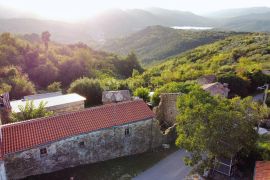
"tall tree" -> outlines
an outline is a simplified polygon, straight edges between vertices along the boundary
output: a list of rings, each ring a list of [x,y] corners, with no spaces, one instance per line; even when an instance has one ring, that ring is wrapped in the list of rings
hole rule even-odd
[[[41,37],[43,42],[45,46],[46,52],[48,49],[48,42],[49,44],[51,34],[47,31],[44,32],[43,31]]]
[[[267,109],[264,107],[252,101],[251,96],[242,100],[238,97],[233,99],[227,99],[219,97],[212,97],[206,92],[198,89],[190,92],[190,93],[180,96],[177,104],[180,114],[177,118],[178,125],[177,128],[178,137],[176,143],[179,146],[185,149],[191,153],[191,157],[186,157],[186,163],[190,165],[197,165],[206,155],[207,162],[211,164],[213,157],[219,157],[230,158],[240,151],[247,153],[254,148],[257,138],[256,125],[267,113]]]

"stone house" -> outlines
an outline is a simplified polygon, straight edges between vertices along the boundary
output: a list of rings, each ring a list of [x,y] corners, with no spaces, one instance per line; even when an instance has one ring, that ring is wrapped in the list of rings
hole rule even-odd
[[[227,98],[228,96],[228,92],[229,94],[230,89],[229,89],[227,84],[223,84],[219,82],[214,82],[216,83],[205,84],[201,87],[206,91],[209,92],[212,96],[219,95]]]
[[[155,117],[154,113],[150,110],[146,103],[141,100],[135,100],[109,104],[105,105],[64,114],[4,125],[1,126],[0,131],[1,144],[0,145],[0,180],[13,179],[18,179],[33,175],[52,172],[66,168],[115,158],[144,152],[168,142],[172,140],[169,133],[165,135],[160,132],[159,124]]]
[[[206,84],[210,84],[216,82],[217,80],[216,76],[214,75],[207,75],[203,76],[199,78],[198,77],[197,83],[198,81],[198,84],[202,85]]]
[[[42,102],[46,103],[46,105],[45,106],[47,110],[55,112],[53,113],[55,114],[59,114],[68,112],[72,111],[76,111],[84,109],[84,101],[87,99],[75,93],[67,94],[63,95],[62,93],[58,92],[54,93],[38,94],[29,96],[25,96],[24,99],[20,100],[11,101],[10,103],[12,111],[16,113],[20,113],[20,111],[19,107],[21,106],[25,106],[27,101],[33,101],[35,107],[39,107],[37,106]]]

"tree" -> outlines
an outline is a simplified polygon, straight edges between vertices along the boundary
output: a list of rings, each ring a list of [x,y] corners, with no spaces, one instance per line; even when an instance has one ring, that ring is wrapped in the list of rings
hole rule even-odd
[[[27,101],[25,105],[26,106],[20,105],[19,108],[20,112],[18,113],[13,112],[11,118],[12,121],[15,122],[22,121],[26,120],[39,118],[42,117],[47,117],[52,115],[53,113],[52,111],[48,111],[45,106],[46,106],[46,103],[42,102],[41,101],[37,108],[36,106],[35,108],[33,101]]]
[[[9,66],[11,67],[5,67],[0,70],[0,81],[1,89],[6,92],[9,92],[11,100],[12,99],[21,99],[23,96],[32,94],[36,93],[34,84],[31,82],[26,74],[22,73],[22,71],[13,66]]]
[[[219,157],[230,158],[240,151],[246,154],[255,147],[257,136],[255,126],[267,113],[267,109],[253,101],[251,97],[246,98],[242,100],[239,97],[231,99],[210,96],[210,94],[200,89],[196,89],[187,94],[182,95],[178,99],[177,106],[180,113],[177,119],[178,124],[177,129],[178,136],[176,142],[178,146],[185,149],[191,153],[190,157],[185,157],[185,162],[189,165],[197,165],[205,156],[207,161],[211,166],[212,160],[215,157]]]
[[[48,42],[49,44],[51,34],[47,31],[43,32],[42,33],[41,38],[45,46],[46,52],[48,49]]]
[[[139,87],[141,88],[137,88],[134,93],[134,95],[141,98],[146,102],[148,102],[150,99],[149,95],[150,91],[148,88],[147,88]]]
[[[242,97],[246,97],[248,94],[249,93],[248,90],[250,86],[250,81],[242,78],[234,74],[224,74],[226,75],[221,75],[218,77],[218,81],[222,83],[227,83],[230,90],[230,94],[233,95],[237,95]]]
[[[86,106],[93,106],[98,105],[102,103],[102,89],[99,81],[98,80],[90,79],[86,77],[78,79],[71,84],[69,89],[68,90],[69,93],[77,93],[85,97],[86,97]]]
[[[59,82],[55,82],[51,83],[49,86],[48,84],[47,91],[52,92],[62,91],[61,90],[61,83]]]
[[[160,96],[161,93],[189,93],[192,89],[199,88],[199,86],[192,82],[179,82],[181,83],[174,82],[170,82],[155,90],[155,91],[151,99],[153,106],[157,106],[159,104],[160,100],[159,96]]]
[[[89,73],[86,65],[84,61],[77,61],[73,59],[74,60],[68,60],[59,65],[59,81],[62,83],[63,87],[66,87],[70,85],[70,83],[74,81],[79,78],[86,76],[88,76]]]
[[[123,77],[127,78],[132,76],[133,75],[133,71],[136,70],[140,73],[144,71],[143,70],[138,60],[136,55],[134,53],[130,53],[125,59],[118,62],[116,64],[119,74],[121,74]]]
[[[49,63],[43,64],[33,69],[32,70],[30,74],[30,79],[36,83],[39,87],[45,88],[50,84],[57,80],[58,76],[58,69],[54,64],[47,62]]]

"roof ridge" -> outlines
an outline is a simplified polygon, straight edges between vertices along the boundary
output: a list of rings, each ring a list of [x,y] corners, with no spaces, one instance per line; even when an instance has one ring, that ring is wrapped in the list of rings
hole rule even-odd
[[[54,115],[46,117],[42,117],[33,119],[25,120],[26,121],[15,122],[7,124],[1,125],[0,128],[1,129],[6,127],[13,126],[20,124],[24,124],[33,123],[37,121],[41,121],[48,120],[51,118],[61,117],[62,116],[66,116],[78,113],[85,112],[97,109],[101,109],[103,108],[112,106],[117,105],[123,104],[130,103],[138,101],[144,101],[140,99],[138,100],[126,101],[122,102],[107,104],[102,105],[93,107],[87,108],[80,110],[71,112],[67,112],[62,114]],[[114,108],[115,110],[115,107]],[[113,115],[114,117],[114,114]]]

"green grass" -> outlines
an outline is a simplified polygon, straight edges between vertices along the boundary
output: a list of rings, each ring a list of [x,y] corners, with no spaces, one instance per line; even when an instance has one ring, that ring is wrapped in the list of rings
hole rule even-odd
[[[78,167],[70,168],[55,172],[51,173],[28,177],[24,180],[69,180],[70,177],[74,177],[74,180],[117,180],[126,175],[130,177],[126,179],[131,179],[131,177],[134,177],[140,173],[151,167],[159,161],[178,149],[173,145],[170,149],[166,150],[160,148],[155,150],[140,154],[131,156],[123,157],[119,158],[98,163],[91,164],[79,166]]]

